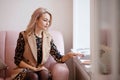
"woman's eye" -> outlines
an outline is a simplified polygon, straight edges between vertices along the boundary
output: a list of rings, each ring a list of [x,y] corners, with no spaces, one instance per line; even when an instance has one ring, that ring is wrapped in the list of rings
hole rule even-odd
[[[47,21],[45,18],[43,21]]]
[[[49,22],[51,21],[44,19],[46,20],[42,20],[45,22]]]
[[[45,19],[44,21],[46,21]]]

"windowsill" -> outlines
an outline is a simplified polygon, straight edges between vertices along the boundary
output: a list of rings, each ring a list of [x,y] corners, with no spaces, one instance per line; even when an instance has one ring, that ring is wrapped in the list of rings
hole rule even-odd
[[[91,78],[91,68],[90,59],[87,59],[83,58],[83,59],[79,57],[74,57],[73,59],[75,72],[74,75],[76,80],[80,78],[82,80],[90,80]],[[87,62],[87,63],[86,64],[86,62]]]
[[[90,55],[86,55],[86,56],[82,58],[78,57],[77,58],[80,64],[82,64],[85,68],[85,69],[89,74],[91,71],[91,64]]]
[[[79,62],[79,63],[83,65],[84,68],[85,66],[85,69],[88,73],[91,72],[91,64],[90,55],[86,55],[86,56],[82,58],[78,57],[77,58]]]

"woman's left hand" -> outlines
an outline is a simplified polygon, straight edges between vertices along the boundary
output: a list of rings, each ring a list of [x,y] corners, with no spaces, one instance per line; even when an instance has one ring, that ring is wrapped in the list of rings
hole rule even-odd
[[[84,54],[78,53],[74,53],[73,52],[74,56],[84,57]]]
[[[64,62],[73,57],[74,56],[84,57],[84,54],[78,53],[69,52],[62,57],[62,62]]]
[[[66,54],[70,57],[76,56],[83,57],[84,57],[84,54],[78,53],[70,52]]]
[[[41,66],[37,68],[37,71],[46,70],[48,70],[46,67],[42,66]]]

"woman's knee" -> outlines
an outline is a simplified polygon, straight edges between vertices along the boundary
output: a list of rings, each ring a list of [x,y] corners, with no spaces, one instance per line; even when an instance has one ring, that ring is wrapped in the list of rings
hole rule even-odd
[[[38,75],[36,73],[32,72],[28,72],[26,75],[26,76],[25,80],[38,80]]]
[[[51,76],[49,72],[50,71],[45,70],[41,70],[39,73],[40,79],[43,80],[48,80]]]

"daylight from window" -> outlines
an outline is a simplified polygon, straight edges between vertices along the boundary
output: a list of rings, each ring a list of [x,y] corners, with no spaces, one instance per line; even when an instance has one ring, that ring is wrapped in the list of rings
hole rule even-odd
[[[71,50],[83,52],[86,54],[90,54],[90,0],[74,0],[73,11],[73,49]]]

